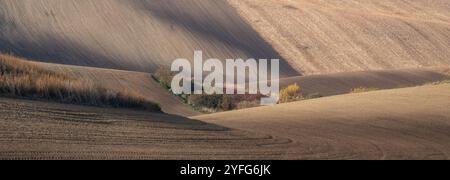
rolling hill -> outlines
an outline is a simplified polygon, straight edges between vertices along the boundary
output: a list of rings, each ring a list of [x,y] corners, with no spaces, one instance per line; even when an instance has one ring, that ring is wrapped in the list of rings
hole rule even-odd
[[[0,98],[0,130],[0,159],[450,159],[450,137],[448,133],[450,116],[449,107],[450,84],[417,87],[337,96],[266,107],[199,116],[190,119],[178,116],[120,109],[112,111],[108,109]]]
[[[450,13],[450,3],[446,0],[412,1],[368,0],[331,1],[321,0],[312,1],[306,0],[229,0],[230,4],[235,7],[240,15],[286,59],[290,65],[302,75],[371,70],[415,68],[435,66],[448,66],[450,62]]]
[[[198,115],[199,113],[194,111],[192,108],[184,104],[178,99],[170,93],[151,77],[151,74],[146,73],[111,69],[97,68],[77,66],[46,63],[35,63],[39,66],[52,71],[63,73],[68,76],[92,81],[110,90],[120,92],[129,92],[140,96],[152,102],[154,102],[161,106],[162,109],[165,113],[186,116]]]
[[[0,54],[10,54],[32,60],[35,65],[68,77],[88,81],[115,92],[129,92],[159,105],[165,113],[139,111],[135,109],[105,108],[64,104],[0,97],[0,159],[307,159],[450,159],[450,85],[448,81],[450,74],[450,4],[449,0],[405,1],[377,0],[349,0],[345,1],[321,0],[113,0],[0,0]],[[270,106],[210,114],[200,114],[171,94],[150,76],[160,66],[169,66],[177,57],[192,60],[194,50],[202,50],[205,58],[217,58],[221,60],[232,58],[281,58],[281,87],[297,83],[305,94],[319,94],[326,97]],[[355,87],[390,89],[371,92],[347,94]],[[31,74],[27,78],[33,80]]]
[[[161,66],[168,66],[177,58],[193,59],[193,50],[202,50],[206,59],[211,57],[223,60],[227,58],[280,58],[277,52],[248,25],[225,0],[212,1],[194,0],[189,1],[167,0],[163,1],[145,0],[122,1],[118,0],[100,0],[96,1],[84,0],[1,0],[0,5],[0,51],[4,53],[12,53],[19,56],[41,61],[63,64],[87,66],[146,72],[151,72]],[[281,65],[283,68],[282,75],[294,75],[299,74],[282,61]]]
[[[302,91],[305,95],[312,94],[319,94],[322,96],[330,96],[349,93],[352,89],[362,87],[384,89],[389,89],[418,86],[446,80],[450,78],[440,70],[432,69],[428,70],[424,69],[408,69],[406,70],[388,70],[338,73],[322,75],[298,76],[284,78],[280,80],[280,86],[285,87],[295,83],[301,86]],[[158,83],[151,78],[151,74],[146,73],[118,70],[67,65],[63,65],[46,63],[36,63],[40,66],[50,70],[66,74],[70,76],[93,81],[111,90],[130,92],[135,93],[151,101],[159,104],[165,113],[173,114],[188,117],[200,114],[171,94]]]
[[[182,117],[157,113],[117,109],[113,110],[109,109],[90,107],[39,102],[0,98],[0,144],[0,159],[82,159],[225,159],[229,158],[240,159],[275,158],[283,151],[265,149],[264,146],[285,143],[284,139],[279,139],[264,135],[235,130]]]
[[[136,71],[151,72],[161,66],[166,66],[179,57],[193,59],[193,50],[204,50],[205,58],[212,57],[221,59],[232,58],[278,58],[283,57],[281,70],[282,76],[308,75],[373,70],[417,68],[435,66],[448,66],[450,62],[450,13],[450,4],[444,0],[418,1],[398,1],[354,0],[343,2],[338,1],[274,0],[224,0],[210,1],[196,0],[186,1],[168,0],[164,1],[144,0],[127,1],[113,0],[90,1],[86,0],[1,0],[0,5],[0,51],[28,58],[46,62]]]
[[[450,123],[450,84],[440,84],[409,88],[343,95],[265,107],[199,116],[193,118],[227,127],[256,133],[265,134],[284,139],[289,139],[290,143],[283,146],[287,151],[280,157],[287,159],[450,159],[450,135],[448,131]]]
[[[297,84],[301,86],[303,95],[314,94],[324,96],[329,96],[349,93],[352,89],[362,87],[384,89],[388,89],[418,86],[431,83],[443,81],[449,79],[449,75],[445,74],[445,69],[407,69],[403,70],[387,70],[337,73],[322,75],[298,76],[283,78],[280,81],[280,86],[285,87],[292,84]],[[90,81],[115,92],[125,92],[132,93],[144,98],[149,101],[159,104],[165,113],[187,117],[201,114],[193,110],[193,108],[185,104],[179,99],[170,93],[151,77],[151,74],[147,73],[121,70],[58,64],[48,63],[34,62],[34,64],[44,69],[64,74],[69,77],[86,80]]]

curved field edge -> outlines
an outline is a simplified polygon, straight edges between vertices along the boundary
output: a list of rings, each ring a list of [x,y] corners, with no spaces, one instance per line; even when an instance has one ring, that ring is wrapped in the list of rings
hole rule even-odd
[[[370,88],[387,89],[416,86],[442,81],[448,79],[445,68],[436,68],[434,69],[416,69],[394,70],[369,71],[361,72],[350,72],[319,75],[291,77],[281,79],[280,86],[283,87],[296,83],[301,86],[303,95],[314,94],[318,94],[321,96],[328,96],[349,93],[352,89],[361,87]],[[184,116],[192,116],[200,114],[188,105],[184,104],[176,97],[171,94],[152,78],[151,74],[138,72],[97,68],[46,63],[36,63],[34,64],[44,69],[63,74],[69,77],[84,79],[115,92],[121,91],[136,94],[160,105],[164,112]]]
[[[193,118],[228,127],[258,133],[264,133],[276,137],[281,137],[292,141],[284,157],[288,159],[450,159],[450,108],[450,84],[444,84],[432,85],[410,88],[406,88],[336,96],[266,107],[262,107],[194,117]]]
[[[307,95],[311,94],[322,97],[351,93],[352,89],[359,88],[393,89],[418,86],[445,81],[450,79],[450,75],[448,72],[449,68],[423,68],[421,69],[408,69],[386,70],[351,72],[337,73],[318,75],[303,76],[284,78],[280,79],[280,87],[286,87],[293,84],[299,85],[302,89],[302,94]]]
[[[107,88],[112,91],[122,91],[136,94],[148,100],[156,103],[161,107],[163,112],[176,115],[187,116],[198,115],[199,113],[195,111],[176,97],[170,93],[151,77],[151,74],[147,73],[129,71],[108,69],[77,66],[46,63],[37,63],[42,67],[52,71],[63,73],[69,76],[87,79],[100,85]]]
[[[271,149],[263,148],[267,146],[290,143],[289,141],[261,134],[240,131],[200,121],[172,115],[122,109],[110,110],[112,109],[59,104],[34,101],[0,98],[0,148],[0,159],[259,159],[263,158],[276,159],[283,153],[283,148]]]

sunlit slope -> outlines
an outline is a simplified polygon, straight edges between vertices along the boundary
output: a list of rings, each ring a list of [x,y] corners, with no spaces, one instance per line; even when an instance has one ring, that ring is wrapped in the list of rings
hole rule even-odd
[[[194,118],[228,127],[290,139],[291,143],[285,146],[286,152],[283,157],[289,159],[293,158],[298,159],[450,159],[450,154],[450,96],[450,84],[442,84],[419,87],[380,91],[365,93],[344,95],[272,106],[200,116]]]
[[[244,21],[226,1],[222,0],[209,1],[199,0],[182,1],[174,0],[135,0],[131,1],[113,0],[0,0],[0,51],[11,53],[32,59],[48,62],[68,64],[150,72],[162,65],[169,65],[177,58],[184,58],[193,59],[193,50],[200,50],[204,52],[205,58],[212,57],[223,60],[227,58],[279,58],[278,54]],[[296,74],[286,63],[282,63],[282,75],[288,75]]]
[[[271,43],[274,47],[295,69],[303,74],[318,74],[338,72],[407,68],[415,68],[429,66],[450,65],[450,10],[450,2],[446,0],[412,1],[370,0],[352,0],[346,1],[328,0],[228,0],[238,11],[266,40]]]

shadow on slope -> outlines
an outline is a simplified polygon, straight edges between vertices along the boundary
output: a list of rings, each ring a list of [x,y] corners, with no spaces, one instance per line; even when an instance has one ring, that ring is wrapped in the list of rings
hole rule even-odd
[[[281,59],[280,64],[281,73],[289,75],[294,75],[298,73],[288,64],[283,59],[256,31],[241,18],[227,2],[222,0],[212,1],[195,0],[187,1],[168,0],[160,2],[156,1],[139,0],[135,5],[143,10],[147,11],[152,15],[169,22],[173,26],[180,26],[187,29],[200,38],[205,38],[220,42],[228,46],[235,47],[240,50],[245,52],[247,58],[264,59]],[[208,58],[217,58],[211,56]]]
[[[177,57],[192,59],[194,50],[203,50],[206,57],[212,57],[224,60],[228,58],[281,58],[275,50],[266,42],[248,25],[242,20],[226,1],[221,0],[217,1],[119,1],[115,0],[90,2],[84,1],[65,0],[62,2],[55,0],[13,1],[8,0],[0,2],[0,27],[2,31],[0,35],[0,51],[47,62],[147,72],[151,72],[160,66],[169,66]],[[281,65],[283,76],[299,75],[283,59]]]

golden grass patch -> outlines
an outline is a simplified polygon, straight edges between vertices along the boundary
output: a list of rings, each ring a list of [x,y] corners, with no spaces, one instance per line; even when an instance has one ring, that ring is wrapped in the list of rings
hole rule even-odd
[[[92,81],[76,78],[69,77],[63,74],[44,69],[33,63],[8,55],[0,55],[0,96],[6,97],[19,98],[38,100],[45,100],[62,103],[103,107],[124,108],[132,108],[153,111],[160,111],[160,107],[156,104],[148,101],[141,97],[135,94],[126,92],[114,92],[97,85]]]
[[[294,101],[302,99],[303,97],[300,91],[301,90],[300,86],[296,84],[292,84],[285,88],[281,89],[280,94],[280,98],[279,102],[281,103],[285,103]]]

